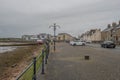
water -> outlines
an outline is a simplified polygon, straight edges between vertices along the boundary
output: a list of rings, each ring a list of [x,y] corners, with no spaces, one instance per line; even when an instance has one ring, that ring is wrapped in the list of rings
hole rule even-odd
[[[16,49],[18,47],[0,47],[0,53],[3,53],[8,51],[12,51]]]

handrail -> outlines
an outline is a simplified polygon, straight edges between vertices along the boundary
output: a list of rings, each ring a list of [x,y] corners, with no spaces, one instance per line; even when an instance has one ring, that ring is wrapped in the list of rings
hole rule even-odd
[[[32,62],[28,65],[28,67],[25,68],[25,70],[23,70],[23,72],[17,77],[16,80],[19,80],[25,74],[25,72],[27,72],[29,68],[30,69],[31,66],[34,64],[34,62]],[[42,54],[39,55],[38,57],[36,58],[36,61],[42,56]],[[41,52],[40,52],[41,53]]]
[[[28,67],[25,68],[27,69],[23,70],[23,72],[15,79],[17,80],[21,79],[19,78],[22,77],[25,72],[33,65],[33,61]]]
[[[49,55],[49,49],[48,48],[49,48],[49,45],[45,46],[44,49],[41,50],[41,52],[40,52],[41,54],[39,56],[37,56],[37,58],[35,56],[34,61],[29,64],[28,67],[25,68],[25,70],[23,70],[23,72],[17,77],[16,80],[20,80],[21,77],[23,80],[22,75],[24,77],[24,73],[25,75],[27,74],[26,72],[29,71],[29,68],[30,70],[33,68],[33,71],[35,71],[33,72],[31,77],[33,78],[31,80],[36,80],[36,70],[37,70],[37,73],[40,68],[40,65],[42,65],[42,69],[44,71],[44,58],[45,58],[45,60],[47,64],[48,55]],[[46,51],[48,51],[47,53]],[[41,72],[44,73],[44,72]],[[44,57],[44,56],[46,56]],[[32,66],[33,66],[33,67]],[[30,68],[31,68],[31,69]],[[26,73],[26,74],[25,74]]]

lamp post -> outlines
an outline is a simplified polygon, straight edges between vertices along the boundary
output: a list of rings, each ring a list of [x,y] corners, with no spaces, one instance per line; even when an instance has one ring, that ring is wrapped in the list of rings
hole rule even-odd
[[[61,27],[59,25],[55,25],[57,24],[55,23],[52,25],[48,27],[51,28],[52,26],[54,33],[54,40],[53,38],[54,46],[54,52],[56,49],[55,45],[56,37],[56,30],[57,26],[59,28]]]
[[[114,41],[113,34],[115,34],[114,28],[113,28],[109,31],[111,31],[111,41]]]
[[[110,32],[111,33],[110,38],[112,39],[110,39],[112,42],[113,38],[112,40],[113,36],[112,38],[113,34],[113,29],[111,29]]]

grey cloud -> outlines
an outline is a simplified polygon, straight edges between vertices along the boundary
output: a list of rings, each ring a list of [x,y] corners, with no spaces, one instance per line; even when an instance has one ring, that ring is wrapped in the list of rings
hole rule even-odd
[[[41,32],[43,32],[52,33],[52,29],[49,29],[49,25],[51,25],[55,22],[62,27],[59,30],[58,28],[58,32],[67,32],[76,35],[76,34],[80,34],[85,31],[92,28],[100,28],[104,29],[108,23],[110,23],[114,21],[116,21],[116,22],[120,20],[120,10],[119,5],[120,1],[118,0],[91,0],[87,1],[83,0],[50,0],[52,1],[44,0],[22,0],[18,1],[14,0],[1,0],[0,3],[0,37],[10,37],[8,36],[15,37],[19,37],[23,34],[37,34]]]

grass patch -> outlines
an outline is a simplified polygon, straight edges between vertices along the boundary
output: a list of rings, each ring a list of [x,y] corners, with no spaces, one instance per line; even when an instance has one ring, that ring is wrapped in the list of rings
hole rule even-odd
[[[23,73],[23,75],[18,79],[21,80],[32,80],[33,76],[34,71],[33,73],[33,71],[34,67],[32,62],[32,65],[28,65],[31,67],[27,68],[27,69],[25,73]],[[42,61],[42,56],[38,56],[40,57],[37,57],[36,62],[36,71],[38,71],[41,65]]]
[[[12,72],[7,70],[9,70],[9,68],[14,67],[15,70],[19,64],[20,66],[19,62],[20,64],[21,62],[29,64],[33,59],[34,54],[32,53],[35,51],[41,48],[39,47],[41,46],[28,46],[24,47],[20,47],[13,51],[9,52],[1,53],[0,56],[0,80],[7,80],[4,78],[9,77],[13,74],[11,74]],[[37,53],[36,55],[38,55]]]
[[[20,77],[19,80],[32,80],[33,76],[33,63],[32,66]]]

